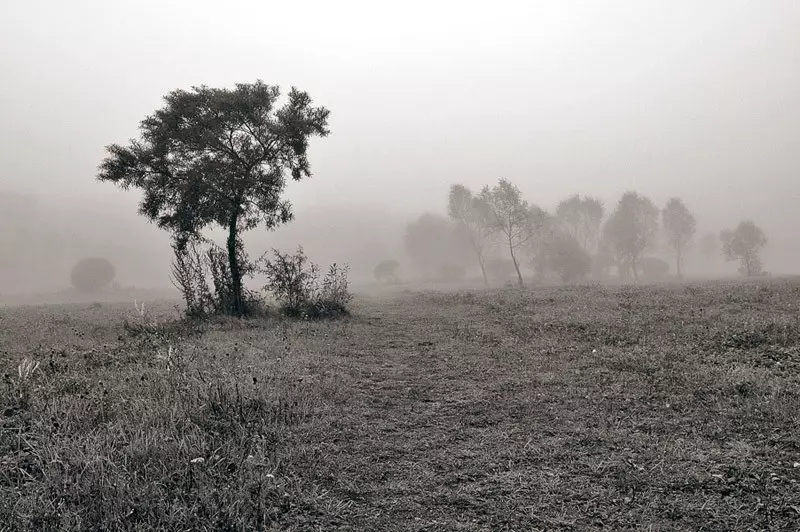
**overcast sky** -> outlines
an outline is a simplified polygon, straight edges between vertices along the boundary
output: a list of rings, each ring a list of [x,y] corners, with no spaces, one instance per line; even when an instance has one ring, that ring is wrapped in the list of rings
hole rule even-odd
[[[259,79],[285,87],[296,85],[331,110],[331,137],[312,143],[313,180],[290,188],[290,195],[298,207],[322,203],[379,202],[405,209],[441,210],[448,185],[455,180],[476,187],[503,176],[517,183],[531,200],[546,206],[575,191],[613,198],[632,187],[662,203],[669,195],[683,195],[688,203],[707,202],[717,188],[739,209],[800,196],[798,169],[800,165],[800,2],[791,0],[707,1],[398,2],[142,1],[48,1],[2,2],[0,9],[0,116],[1,188],[42,193],[103,195],[116,202],[125,194],[93,180],[105,145],[135,136],[138,122],[161,105],[161,97],[170,90],[201,84],[223,86]]]

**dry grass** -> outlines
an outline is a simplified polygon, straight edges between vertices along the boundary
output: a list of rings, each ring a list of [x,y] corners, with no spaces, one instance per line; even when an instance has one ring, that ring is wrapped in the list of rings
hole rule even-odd
[[[360,300],[352,318],[329,322],[293,322],[279,319],[227,320],[193,326],[169,322],[175,310],[154,308],[144,324],[131,305],[36,307],[0,310],[0,362],[4,376],[0,394],[0,530],[174,530],[313,529],[392,530],[793,530],[800,519],[800,284],[774,282],[608,288],[591,286],[510,291],[406,294]],[[17,366],[26,358],[41,364],[23,377]]]

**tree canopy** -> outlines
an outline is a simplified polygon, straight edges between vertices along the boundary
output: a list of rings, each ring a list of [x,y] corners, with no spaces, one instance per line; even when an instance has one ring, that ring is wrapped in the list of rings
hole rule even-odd
[[[762,273],[762,263],[760,257],[760,252],[767,243],[767,239],[763,230],[750,220],[746,220],[739,223],[735,230],[722,230],[720,237],[724,256],[730,261],[736,260],[740,261],[739,271],[748,278]]]
[[[682,277],[682,271],[683,253],[691,241],[696,229],[696,222],[695,218],[680,198],[672,197],[667,203],[662,212],[662,219],[668,245],[676,254],[676,267],[678,278]]]
[[[630,191],[625,193],[619,201],[616,209],[606,223],[604,230],[604,236],[617,258],[619,267],[623,273],[627,271],[633,274],[634,281],[638,280],[638,266],[643,254],[654,245],[658,227],[658,210],[649,198],[642,196],[635,192]]]

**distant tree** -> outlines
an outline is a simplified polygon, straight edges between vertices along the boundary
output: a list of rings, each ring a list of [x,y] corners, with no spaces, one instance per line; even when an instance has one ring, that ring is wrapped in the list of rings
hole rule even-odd
[[[440,280],[447,282],[455,282],[463,279],[466,274],[466,271],[464,267],[458,264],[452,263],[445,263],[440,265],[439,270]]]
[[[590,273],[592,264],[591,257],[580,244],[576,239],[571,236],[567,235],[566,238],[560,238],[548,245],[548,250],[551,269],[558,274],[562,282],[569,283],[573,282],[584,277]]]
[[[523,287],[524,283],[516,255],[516,251],[534,236],[531,226],[531,213],[528,203],[523,199],[519,188],[502,178],[494,188],[484,187],[480,195],[489,207],[491,215],[492,224],[507,244],[512,262],[516,272],[519,285]]]
[[[764,231],[752,221],[748,220],[740,223],[735,230],[723,230],[720,236],[723,254],[728,261],[738,260],[740,264],[739,272],[748,277],[756,276],[762,273],[762,263],[760,257],[760,253],[767,241]]]
[[[696,229],[696,222],[695,218],[682,201],[680,198],[670,198],[662,212],[662,220],[668,245],[675,253],[677,276],[682,278],[682,271],[683,253],[689,245]]]
[[[670,267],[668,262],[656,257],[645,257],[640,260],[639,266],[642,276],[647,279],[653,280],[657,280],[665,278],[669,272]]]
[[[279,109],[280,88],[258,81],[252,84],[237,84],[234,89],[194,87],[189,91],[175,90],[165,97],[166,105],[140,123],[141,138],[124,147],[116,144],[108,146],[109,155],[101,164],[98,177],[101,181],[110,181],[125,189],[135,187],[143,190],[144,196],[139,207],[139,212],[173,233],[179,250],[190,240],[199,237],[204,228],[215,223],[227,231],[227,254],[234,295],[228,313],[238,316],[246,312],[242,286],[243,268],[236,249],[242,232],[262,223],[269,229],[292,219],[291,205],[280,197],[286,185],[286,174],[296,181],[311,175],[307,151],[309,139],[314,136],[327,136],[329,111],[322,107],[314,107],[308,94],[292,88],[288,94],[288,101]]]
[[[599,250],[598,253],[591,256],[591,273],[593,278],[600,280],[604,280],[608,278],[611,267],[615,266],[616,262],[613,255],[607,251]]]
[[[653,246],[658,227],[658,210],[649,198],[642,196],[635,192],[630,191],[625,193],[619,201],[616,209],[606,223],[604,229],[604,236],[617,259],[622,278],[629,273],[633,275],[634,282],[638,281],[639,262],[645,252]]]
[[[713,271],[713,267],[716,259],[720,253],[720,243],[719,236],[714,233],[706,233],[701,239],[699,244],[700,250],[706,261],[710,271]]]
[[[398,282],[398,278],[397,271],[400,265],[398,261],[391,259],[389,260],[385,260],[381,262],[374,268],[373,273],[376,280],[380,282],[384,282],[390,284],[394,284]]]
[[[115,268],[111,262],[104,258],[99,258],[93,257],[83,259],[75,264],[71,272],[71,282],[73,286],[78,292],[85,293],[94,293],[106,288],[111,284],[115,277]]]
[[[557,217],[569,235],[587,252],[594,248],[598,240],[604,213],[604,205],[599,199],[587,196],[582,197],[576,194],[560,202],[556,210]]]
[[[438,215],[426,213],[407,225],[404,240],[405,251],[415,268],[427,278],[432,279],[439,273],[438,269],[442,264],[450,262],[460,263],[465,257],[467,243],[461,238],[462,234],[458,232],[457,226],[448,219]]]
[[[529,210],[530,237],[523,246],[529,260],[529,264],[541,281],[551,269],[549,244],[560,238],[567,237],[558,219],[534,204]]]
[[[503,282],[506,281],[515,274],[515,268],[513,263],[510,259],[494,258],[487,261],[487,273],[495,280]]]
[[[474,195],[471,190],[461,184],[455,184],[450,187],[448,206],[448,214],[466,234],[480,267],[484,282],[488,287],[488,282],[485,265],[487,255],[495,241],[496,230],[491,220],[489,207],[485,199]]]

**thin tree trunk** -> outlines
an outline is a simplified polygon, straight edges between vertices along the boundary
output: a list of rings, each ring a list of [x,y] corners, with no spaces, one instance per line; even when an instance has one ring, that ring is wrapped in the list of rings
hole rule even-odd
[[[638,272],[637,263],[638,261],[634,259],[635,260],[631,260],[630,264],[633,276],[633,280],[634,284],[638,284]]]
[[[523,280],[514,252],[513,246],[511,241],[509,238],[509,245],[510,253],[512,260],[514,266],[518,277],[518,282],[520,287],[524,286]]]
[[[488,288],[489,286],[487,275],[485,270],[484,261],[481,259],[479,259],[479,263],[481,270],[482,275],[485,286]]]
[[[682,279],[681,260],[681,249],[680,245],[678,246],[677,247],[677,256],[676,260],[677,274],[678,279]]]
[[[231,315],[240,316],[244,313],[243,303],[241,271],[237,251],[238,215],[233,215],[230,222],[227,243],[228,258],[231,277],[231,282],[232,298],[229,311]]]

